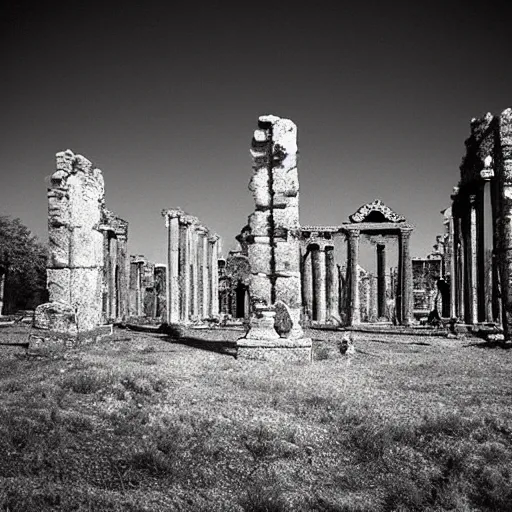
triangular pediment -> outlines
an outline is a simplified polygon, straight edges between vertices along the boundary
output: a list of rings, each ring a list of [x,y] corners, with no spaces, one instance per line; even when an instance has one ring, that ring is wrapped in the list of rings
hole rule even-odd
[[[381,222],[389,222],[394,223],[405,222],[405,217],[395,212],[379,199],[375,199],[375,200],[362,206],[353,214],[349,216],[350,221],[355,223],[368,222],[376,223]]]

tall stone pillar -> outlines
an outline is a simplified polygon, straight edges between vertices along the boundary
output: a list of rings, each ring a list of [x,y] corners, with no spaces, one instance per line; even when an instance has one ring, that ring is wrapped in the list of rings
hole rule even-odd
[[[501,306],[502,306],[500,279],[500,258],[499,258],[501,243],[500,244],[501,232],[499,208],[499,181],[495,179],[490,182],[491,205],[493,230],[492,237],[492,263],[491,267],[492,277],[492,315],[494,321],[501,325],[503,319]]]
[[[219,281],[218,268],[218,244],[219,236],[215,234],[208,238],[209,243],[210,277],[210,317],[217,317],[219,314],[219,296],[218,285]]]
[[[326,323],[326,260],[324,248],[316,245],[312,251],[312,266],[314,295],[313,312],[313,319],[321,323]]]
[[[50,301],[60,303],[63,315],[59,320],[50,318],[48,322],[43,319],[48,305],[41,305],[36,312],[35,327],[48,328],[72,334],[93,329],[101,325],[103,312],[102,295],[104,258],[103,245],[103,235],[97,227],[101,224],[104,199],[104,183],[102,172],[83,156],[74,154],[70,149],[56,154],[57,171],[51,176],[48,192],[48,220],[50,251],[47,269],[47,279]],[[76,323],[71,324],[63,319],[76,311]]]
[[[338,279],[335,261],[334,246],[326,246],[325,250],[326,270],[326,286],[327,308],[327,321],[331,322],[339,318],[338,309]]]
[[[477,234],[477,200],[476,195],[469,195],[469,207],[467,233],[466,257],[467,271],[467,287],[466,291],[468,308],[467,315],[467,323],[474,324],[478,322],[478,302],[477,289],[478,283]]]
[[[110,306],[109,309],[109,319],[116,319],[118,312],[118,294],[116,278],[117,272],[117,260],[118,248],[117,237],[113,236],[109,239],[109,279],[108,286]]]
[[[409,244],[411,231],[402,229],[400,232],[400,245],[402,272],[402,281],[401,285],[402,291],[402,312],[401,321],[403,325],[407,326],[411,324],[412,320],[412,305],[413,299],[412,292],[413,286],[412,263]]]
[[[349,305],[348,312],[350,326],[357,325],[360,323],[360,308],[359,285],[359,272],[358,268],[359,248],[359,240],[360,234],[359,230],[350,230],[348,234],[348,257],[349,277],[350,281],[349,286]]]
[[[375,322],[380,315],[378,315],[378,295],[377,276],[370,274],[369,279],[369,322]]]
[[[312,254],[308,247],[306,254],[302,258],[302,285],[303,301],[304,313],[308,320],[313,320],[313,298],[314,294],[313,289],[312,257]]]
[[[452,208],[450,207],[446,213],[449,214],[448,219],[448,235],[449,261],[450,283],[450,318],[456,318],[456,295],[457,291],[456,286],[456,251],[455,228]]]
[[[191,279],[192,287],[191,285],[192,299],[192,317],[194,321],[200,319],[199,298],[199,253],[198,249],[199,245],[199,236],[197,230],[197,225],[194,225],[191,231],[191,261],[192,265],[191,270]]]
[[[202,292],[203,296],[202,303],[202,317],[205,319],[209,317],[210,305],[210,292],[209,294],[210,282],[209,272],[210,270],[209,266],[208,249],[208,239],[209,233],[207,229],[203,235],[203,239],[202,258],[203,258],[202,265],[203,270],[202,277]]]
[[[251,148],[253,160],[253,173],[249,186],[255,202],[255,211],[249,218],[249,224],[251,240],[248,246],[248,256],[251,268],[250,293],[253,305],[250,328],[245,337],[237,341],[237,356],[261,359],[292,359],[305,362],[311,360],[311,340],[304,337],[300,321],[302,299],[301,288],[300,260],[299,186],[296,160],[297,150],[297,128],[291,120],[269,115],[259,117],[258,128],[254,133]]]
[[[167,299],[167,323],[178,323],[180,320],[180,298],[179,275],[179,240],[180,236],[179,219],[182,212],[179,210],[167,210],[166,215],[166,224],[168,231],[168,260]]]
[[[190,309],[191,303],[191,245],[190,241],[191,237],[191,227],[193,220],[190,216],[186,215],[181,217],[180,234],[180,246],[181,288],[181,318],[183,322],[189,322],[191,315]]]
[[[129,260],[127,250],[127,234],[118,235],[117,254],[118,278],[117,280],[118,294],[118,320],[125,320],[129,315]]]
[[[501,292],[502,300],[502,314],[504,334],[507,341],[512,337],[512,252],[509,247],[512,247],[512,109],[509,108],[502,112],[499,118],[499,139],[501,148],[502,159],[500,172],[498,174],[499,215],[500,237],[499,259]]]
[[[2,269],[0,269],[0,316],[2,316],[3,312],[4,295],[5,285],[5,271],[4,273]]]
[[[377,288],[378,298],[377,302],[378,310],[378,318],[387,317],[386,296],[386,248],[385,244],[377,244]]]

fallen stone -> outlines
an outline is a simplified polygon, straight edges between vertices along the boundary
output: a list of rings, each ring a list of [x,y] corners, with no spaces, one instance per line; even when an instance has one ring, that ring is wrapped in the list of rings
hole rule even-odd
[[[50,302],[37,306],[34,316],[34,328],[55,331],[73,335],[78,335],[78,329],[75,309],[69,304],[62,302]]]

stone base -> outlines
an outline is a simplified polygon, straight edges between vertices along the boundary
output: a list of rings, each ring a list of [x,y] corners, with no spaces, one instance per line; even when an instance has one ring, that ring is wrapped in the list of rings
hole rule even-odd
[[[312,342],[310,338],[290,339],[281,338],[268,340],[241,338],[237,342],[237,359],[248,359],[277,362],[285,362],[308,363],[312,362]]]
[[[70,335],[75,336],[78,334],[78,330],[75,309],[69,304],[62,302],[50,302],[37,306],[34,316],[34,327],[38,329],[47,330]]]

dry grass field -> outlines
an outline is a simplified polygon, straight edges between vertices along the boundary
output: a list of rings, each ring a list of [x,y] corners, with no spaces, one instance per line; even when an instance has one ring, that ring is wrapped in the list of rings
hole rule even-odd
[[[314,362],[306,367],[237,360],[233,357],[233,343],[243,332],[234,330],[189,331],[189,338],[177,341],[165,336],[116,330],[110,338],[72,350],[27,356],[24,350],[0,345],[0,509],[4,511],[344,511],[512,511],[512,350],[487,347],[479,340],[356,334],[356,354],[342,357],[336,348],[340,333],[312,330],[307,333],[314,339]],[[27,341],[28,327],[0,328],[0,342]]]

